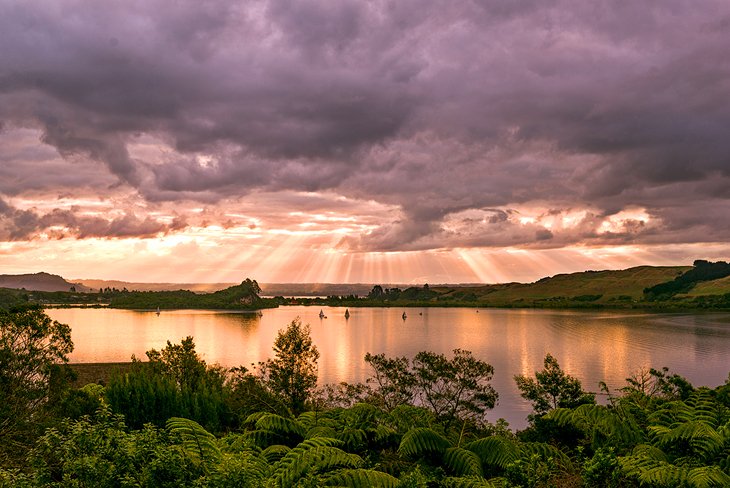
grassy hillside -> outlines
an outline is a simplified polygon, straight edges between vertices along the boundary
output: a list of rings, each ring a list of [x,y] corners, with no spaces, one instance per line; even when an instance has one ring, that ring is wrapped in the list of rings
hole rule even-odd
[[[685,295],[691,297],[709,295],[721,295],[730,293],[730,276],[719,279],[700,283],[699,283]]]
[[[71,283],[60,276],[43,272],[29,274],[0,274],[0,287],[12,289],[23,289],[37,291],[56,292],[60,291],[67,292],[73,289],[80,292],[90,291],[90,289],[78,283]]]
[[[624,270],[592,271],[558,275],[527,284],[515,283],[471,288],[443,289],[442,298],[453,296],[455,298],[468,292],[474,295],[476,301],[491,305],[523,304],[538,301],[559,301],[565,299],[601,303],[636,300],[642,299],[644,288],[672,280],[692,267],[663,267],[641,266]]]

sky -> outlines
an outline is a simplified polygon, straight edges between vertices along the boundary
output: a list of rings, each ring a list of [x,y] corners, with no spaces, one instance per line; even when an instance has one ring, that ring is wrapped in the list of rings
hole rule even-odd
[[[0,0],[0,273],[53,272],[65,277],[178,282],[238,282],[247,277],[265,282],[459,283],[529,281],[563,272],[654,265],[686,265],[697,259],[730,258],[730,4],[725,0],[648,0],[643,2],[563,0],[183,1]]]

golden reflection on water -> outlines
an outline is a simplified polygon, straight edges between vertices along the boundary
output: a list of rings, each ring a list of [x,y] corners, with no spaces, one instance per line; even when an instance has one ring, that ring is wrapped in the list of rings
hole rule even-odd
[[[563,311],[444,308],[409,308],[405,322],[401,317],[404,308],[351,308],[349,321],[344,318],[344,308],[321,307],[328,319],[319,319],[319,307],[282,307],[263,311],[263,316],[251,313],[231,313],[208,311],[163,311],[158,317],[155,313],[105,309],[52,309],[47,311],[52,318],[71,325],[75,350],[71,356],[71,362],[105,362],[128,361],[132,354],[144,359],[146,350],[164,347],[167,340],[177,342],[189,335],[195,338],[197,351],[209,362],[227,366],[250,365],[269,358],[277,332],[298,316],[311,326],[313,339],[321,354],[318,368],[320,383],[365,381],[369,371],[363,359],[367,352],[410,357],[425,349],[449,355],[455,347],[468,350],[495,367],[493,385],[500,394],[500,404],[490,415],[491,420],[505,416],[514,427],[522,427],[531,407],[519,397],[512,377],[517,374],[531,375],[542,367],[543,358],[548,351],[557,358],[562,368],[582,381],[585,388],[596,392],[598,381],[606,381],[611,388],[624,386],[624,379],[642,367],[668,367],[698,385],[715,386],[724,382],[730,368],[730,314],[661,315]]]

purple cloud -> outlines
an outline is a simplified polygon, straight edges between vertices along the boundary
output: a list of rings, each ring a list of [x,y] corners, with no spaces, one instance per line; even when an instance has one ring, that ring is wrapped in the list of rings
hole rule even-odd
[[[257,192],[326,191],[400,208],[400,215],[359,239],[348,239],[342,244],[361,250],[427,249],[460,246],[560,246],[578,242],[695,242],[699,237],[717,242],[730,238],[725,222],[730,198],[730,118],[729,5],[722,1],[581,2],[577,1],[348,1],[212,2],[169,5],[155,1],[67,2],[2,3],[0,11],[0,116],[5,132],[40,131],[42,146],[3,159],[1,192],[6,195],[80,187],[103,194],[112,185],[127,188],[152,203],[226,200]],[[560,212],[583,207],[593,216],[570,229],[549,228],[544,221],[523,222],[512,213],[504,220],[459,221],[459,215],[470,210],[498,215],[527,207]],[[165,232],[154,220],[130,218],[99,229],[79,217],[70,225],[78,236]],[[36,232],[52,217],[16,210],[5,211],[5,238]],[[627,219],[619,231],[596,232],[601,221],[631,207],[645,209],[651,223]],[[135,153],[141,136],[151,137],[165,150],[154,156]],[[68,170],[39,174],[37,182],[23,174],[39,167],[58,168],[63,163]],[[42,152],[50,147],[63,157],[60,163]]]

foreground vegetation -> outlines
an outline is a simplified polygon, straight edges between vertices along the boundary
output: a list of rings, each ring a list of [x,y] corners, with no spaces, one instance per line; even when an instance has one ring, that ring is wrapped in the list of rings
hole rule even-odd
[[[63,363],[72,348],[69,327],[50,320],[39,308],[0,312],[0,437],[0,487],[81,486],[109,487],[136,486],[256,487],[375,486],[395,487],[584,486],[710,487],[730,485],[730,381],[715,389],[695,388],[682,377],[661,369],[638,372],[620,392],[610,392],[607,405],[597,405],[593,394],[584,391],[579,381],[562,371],[555,357],[547,354],[542,371],[514,378],[523,396],[534,405],[529,428],[513,434],[502,421],[489,422],[486,415],[499,398],[491,386],[492,366],[465,350],[456,350],[450,357],[425,351],[411,358],[367,354],[371,376],[365,384],[341,384],[316,388],[316,366],[319,354],[306,326],[295,320],[276,337],[272,358],[251,368],[226,369],[205,363],[196,352],[193,337],[147,353],[147,360],[112,378],[106,385],[92,384],[73,389]]]

